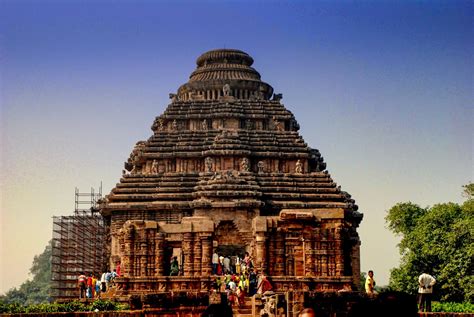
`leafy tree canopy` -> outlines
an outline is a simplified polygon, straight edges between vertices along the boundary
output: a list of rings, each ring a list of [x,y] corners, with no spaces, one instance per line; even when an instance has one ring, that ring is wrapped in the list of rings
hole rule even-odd
[[[30,269],[30,274],[32,275],[32,279],[25,282],[18,288],[13,288],[7,292],[4,296],[0,297],[0,301],[7,303],[20,303],[24,305],[36,304],[50,301],[51,266],[52,247],[51,240],[41,254],[34,257],[32,266]]]
[[[474,267],[473,263],[474,255],[474,184],[463,185],[464,195],[467,199],[463,204],[449,203],[439,204],[432,207],[423,208],[410,202],[397,204],[391,208],[385,218],[389,229],[402,237],[399,246],[402,257],[400,266],[391,271],[390,282],[390,287],[395,290],[408,292],[413,294],[417,293],[418,286],[417,277],[424,272],[434,275],[437,280],[434,295],[445,301],[461,301],[474,302]]]

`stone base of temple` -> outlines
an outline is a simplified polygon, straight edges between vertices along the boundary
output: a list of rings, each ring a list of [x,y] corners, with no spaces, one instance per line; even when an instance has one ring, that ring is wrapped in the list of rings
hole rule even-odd
[[[213,290],[212,285],[215,280],[216,276],[197,277],[175,276],[161,276],[163,277],[125,278],[117,278],[115,282],[116,283],[115,296],[122,297],[128,295],[136,295],[165,292],[209,292]],[[351,291],[352,277],[299,277],[277,276],[268,276],[267,278],[271,283],[275,292],[290,292],[298,290],[305,292],[313,291],[322,292],[330,292]]]

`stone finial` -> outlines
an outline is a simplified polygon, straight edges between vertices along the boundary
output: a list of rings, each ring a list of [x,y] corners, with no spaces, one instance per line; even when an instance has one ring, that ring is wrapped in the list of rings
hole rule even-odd
[[[212,172],[214,162],[212,158],[210,157],[206,157],[205,160],[205,169],[206,167],[205,171],[208,172]]]
[[[151,166],[151,174],[158,174],[158,161],[154,159]]]
[[[241,166],[241,171],[245,172],[249,172],[250,167],[249,166],[249,162],[248,158],[244,158],[246,157],[242,158],[240,166]]]
[[[303,165],[300,160],[297,160],[295,168],[295,173],[298,174],[302,174],[303,172]]]
[[[259,174],[264,173],[265,165],[265,164],[263,161],[259,161],[257,165],[258,172]]]
[[[229,84],[225,84],[223,87],[223,96],[226,97],[230,96],[231,89]]]

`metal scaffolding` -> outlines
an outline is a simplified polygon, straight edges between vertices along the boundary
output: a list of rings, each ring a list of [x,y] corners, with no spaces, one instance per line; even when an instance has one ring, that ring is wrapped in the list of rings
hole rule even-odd
[[[74,214],[70,216],[61,216],[53,217],[52,272],[51,297],[56,300],[63,300],[77,298],[79,294],[77,283],[78,276],[82,273],[87,274],[93,273],[97,278],[104,271],[106,262],[105,245],[105,227],[103,217],[98,213],[97,204],[98,200],[102,197],[102,185],[97,193],[92,187],[90,193],[81,193],[76,187],[75,192],[75,207]]]

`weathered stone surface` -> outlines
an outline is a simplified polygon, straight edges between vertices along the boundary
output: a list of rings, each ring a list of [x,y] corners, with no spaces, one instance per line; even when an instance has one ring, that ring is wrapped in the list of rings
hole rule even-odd
[[[356,230],[362,218],[353,199],[333,181],[319,151],[308,146],[298,132],[299,126],[293,115],[281,102],[281,93],[273,96],[273,87],[261,81],[259,73],[251,67],[253,59],[242,51],[225,49],[207,52],[197,59],[198,68],[191,75],[189,82],[181,86],[176,94],[170,94],[171,103],[152,125],[153,134],[148,140],[137,142],[125,165],[125,172],[119,182],[101,205],[101,212],[110,224],[111,267],[118,258],[121,262],[123,275],[117,282],[120,286],[117,296],[172,291],[208,291],[211,286],[211,255],[217,247],[230,246],[250,253],[257,269],[269,275],[277,291],[299,290],[329,292],[358,288],[359,282],[359,238]],[[180,266],[180,275],[169,277],[169,263],[172,256],[177,256]]]

